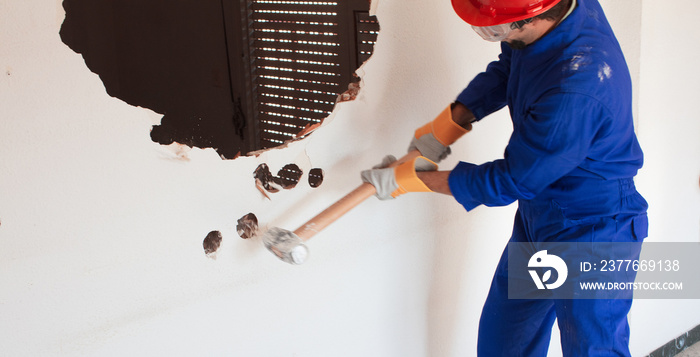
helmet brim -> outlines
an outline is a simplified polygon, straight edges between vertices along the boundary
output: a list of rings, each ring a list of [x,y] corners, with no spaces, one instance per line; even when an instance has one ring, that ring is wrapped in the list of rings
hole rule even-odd
[[[456,13],[459,17],[470,25],[479,27],[492,26],[519,21],[537,16],[545,12],[555,6],[561,0],[556,0],[544,1],[545,5],[536,9],[517,11],[510,13],[499,13],[485,14],[478,5],[475,0],[451,0],[453,8]]]

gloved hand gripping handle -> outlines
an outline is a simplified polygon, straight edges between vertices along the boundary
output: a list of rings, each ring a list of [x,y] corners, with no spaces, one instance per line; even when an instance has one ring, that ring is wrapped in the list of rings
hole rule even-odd
[[[377,192],[374,186],[365,182],[342,198],[337,201],[301,226],[293,232],[304,242],[309,239],[365,200],[374,195]],[[391,164],[388,167],[392,168],[420,156],[420,152],[416,150],[409,152],[404,156]]]

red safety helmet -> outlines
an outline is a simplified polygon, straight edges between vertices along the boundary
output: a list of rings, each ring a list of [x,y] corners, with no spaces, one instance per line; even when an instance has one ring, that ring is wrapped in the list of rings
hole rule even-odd
[[[525,19],[537,16],[545,12],[562,0],[452,0],[453,7],[458,16],[471,25],[479,27],[491,26],[514,22]]]

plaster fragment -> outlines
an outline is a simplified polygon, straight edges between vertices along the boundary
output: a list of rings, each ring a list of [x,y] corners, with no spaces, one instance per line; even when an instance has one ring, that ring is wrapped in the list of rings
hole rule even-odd
[[[206,256],[212,259],[216,259],[216,255],[221,244],[222,238],[223,238],[221,232],[217,231],[212,231],[208,233],[203,242],[203,245]]]
[[[348,85],[348,89],[343,93],[339,95],[338,100],[340,102],[351,101],[355,100],[360,90],[360,85],[359,81],[357,82],[352,82]]]
[[[256,185],[259,189],[262,188],[266,191],[273,193],[278,192],[279,190],[274,181],[274,177],[271,172],[267,164],[264,163],[259,165],[256,169],[254,173],[254,177],[256,181]],[[264,195],[264,191],[260,190],[262,191]]]
[[[322,169],[318,168],[314,168],[309,171],[309,175],[308,180],[309,184],[312,188],[316,188],[320,186],[322,183],[324,179],[324,172]]]
[[[253,213],[249,213],[237,220],[237,232],[242,239],[248,239],[257,236],[258,232],[258,219]]]
[[[267,194],[265,190],[262,186],[259,181],[256,180],[256,187],[263,196],[269,200],[271,200],[270,196]]]
[[[298,133],[296,135],[294,140],[302,139],[309,135],[321,126],[321,123],[317,123],[315,124],[308,124]],[[288,142],[291,143],[291,141]]]

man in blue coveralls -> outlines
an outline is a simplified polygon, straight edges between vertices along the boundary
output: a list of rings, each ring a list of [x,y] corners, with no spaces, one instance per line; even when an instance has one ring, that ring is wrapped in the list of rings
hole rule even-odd
[[[633,179],[643,162],[643,155],[633,129],[631,78],[619,44],[597,0],[451,0],[456,13],[486,40],[502,43],[499,59],[489,64],[486,71],[477,75],[451,105],[430,122],[416,131],[408,150],[418,150],[421,155],[398,166],[364,171],[361,177],[376,186],[379,199],[390,199],[407,192],[438,192],[452,195],[469,211],[480,205],[501,206],[519,201],[510,242],[640,242],[647,236],[646,202],[636,190]],[[632,297],[616,299],[508,299],[507,247],[496,270],[479,325],[478,356],[546,356],[552,327],[556,317],[561,333],[561,344],[565,356],[630,356],[628,318]],[[502,159],[479,165],[461,162],[452,171],[437,171],[437,163],[450,153],[449,146],[472,128],[472,124],[507,105],[512,119],[513,132]],[[638,251],[622,259],[638,259]]]

